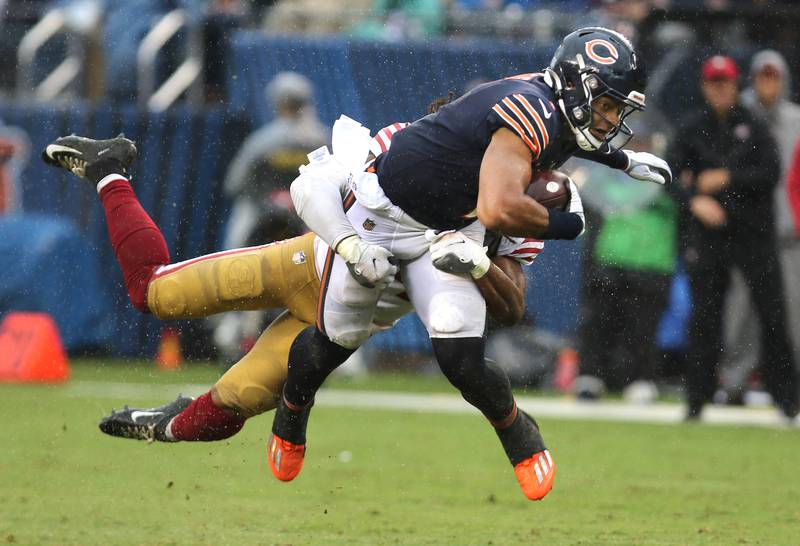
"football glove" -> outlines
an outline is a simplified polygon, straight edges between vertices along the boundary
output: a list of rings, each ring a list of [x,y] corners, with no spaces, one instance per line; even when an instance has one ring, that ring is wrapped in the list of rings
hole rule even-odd
[[[580,233],[578,236],[582,235],[585,231],[586,224],[584,211],[581,198],[576,185],[571,178],[568,181],[570,193],[570,199],[567,208],[567,212],[574,213],[580,217],[582,224],[582,228]]]
[[[431,258],[434,266],[439,270],[455,274],[462,274],[469,273],[475,279],[483,277],[488,271],[491,266],[491,261],[486,253],[487,248],[482,246],[468,238],[463,233],[456,231],[447,231],[436,235],[430,247]]]
[[[633,178],[639,180],[653,182],[663,185],[672,182],[672,177],[671,170],[666,161],[652,154],[645,152],[636,152],[628,150],[623,150],[628,159],[628,166],[623,171]]]
[[[380,246],[367,243],[355,234],[342,240],[336,248],[336,252],[345,260],[351,273],[361,285],[369,288],[384,287],[391,283],[397,270],[392,253],[388,250]]]

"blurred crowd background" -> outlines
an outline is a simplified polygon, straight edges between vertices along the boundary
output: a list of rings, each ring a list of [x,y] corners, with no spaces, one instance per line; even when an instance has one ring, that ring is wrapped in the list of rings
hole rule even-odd
[[[163,229],[175,262],[222,249],[282,239],[303,231],[285,191],[307,152],[327,142],[332,121],[342,112],[377,130],[394,122],[418,119],[433,98],[463,93],[482,81],[544,69],[562,36],[580,26],[612,27],[631,39],[649,68],[647,111],[636,120],[634,147],[672,158],[678,192],[640,183],[602,167],[576,162],[565,166],[581,188],[589,220],[589,234],[578,242],[549,242],[528,273],[527,314],[519,327],[489,329],[489,352],[518,384],[570,392],[589,400],[619,391],[635,403],[685,388],[685,377],[697,372],[699,359],[721,360],[721,373],[712,386],[717,403],[764,401],[761,347],[772,338],[790,337],[789,363],[799,343],[797,260],[799,182],[800,91],[791,82],[800,75],[800,12],[792,1],[682,0],[259,0],[0,0],[0,315],[16,310],[46,311],[54,316],[70,353],[152,358],[176,332],[184,358],[233,362],[252,343],[269,318],[262,313],[233,314],[207,321],[164,324],[135,312],[129,305],[106,234],[102,212],[92,189],[42,165],[37,156],[46,143],[67,132],[104,139],[122,132],[139,143],[140,159],[133,172],[134,185],[146,209]],[[759,146],[778,156],[780,168],[750,174],[769,178],[762,193],[775,201],[755,219],[771,233],[700,244],[719,259],[714,264],[726,281],[712,284],[713,297],[692,302],[692,278],[697,283],[696,242],[682,239],[695,213],[686,195],[701,169],[738,169],[719,150],[691,164],[675,151],[686,138],[714,141],[715,133],[685,135],[686,123],[698,111],[711,112],[715,93],[732,83],[735,98],[771,133]],[[415,317],[407,317],[393,330],[372,339],[350,366],[354,373],[379,367],[435,370],[425,331]],[[736,257],[767,247],[759,263],[782,259],[785,290],[747,290],[769,278]],[[760,312],[778,297],[787,303],[788,319],[765,321]],[[745,141],[739,126],[721,123],[713,129]],[[732,211],[755,207],[749,196],[733,195]],[[698,349],[698,332],[709,333],[712,356]]]

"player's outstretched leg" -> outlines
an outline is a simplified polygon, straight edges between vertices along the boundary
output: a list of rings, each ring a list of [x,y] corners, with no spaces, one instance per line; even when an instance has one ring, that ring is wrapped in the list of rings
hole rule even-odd
[[[105,165],[118,166],[123,170],[112,169],[113,174],[126,175],[126,171],[137,158],[137,150],[135,144],[121,135],[115,138],[104,140],[98,140],[72,135],[60,138],[48,145],[42,153],[42,158],[47,164],[65,169],[80,177],[96,183],[93,179],[99,170]]]
[[[221,407],[214,401],[210,391],[194,399],[180,396],[174,401],[161,407],[146,409],[125,408],[103,418],[99,426],[101,431],[112,436],[141,440],[165,442],[190,441],[217,441],[231,437],[240,431],[246,419],[230,409]]]
[[[103,418],[99,425],[101,431],[112,436],[149,441],[171,442],[176,440],[167,433],[167,427],[172,419],[181,413],[192,403],[193,399],[179,395],[174,401],[159,407],[144,409],[136,409],[125,406],[123,410],[117,411],[112,411],[111,415]]]
[[[556,466],[549,452],[546,448],[538,426],[534,419],[524,412],[519,410],[515,406],[510,425],[504,427],[496,426],[495,430],[511,463],[520,486],[524,494],[531,500],[541,500],[549,493],[552,488],[555,476]]]
[[[50,165],[67,170],[95,185],[105,212],[109,237],[117,259],[122,269],[127,290],[134,307],[145,313],[149,312],[146,299],[148,285],[154,271],[159,267],[169,263],[169,252],[162,233],[141,206],[128,180],[127,170],[138,157],[135,144],[121,135],[113,139],[97,140],[73,135],[60,138],[48,145],[42,153],[43,160]]]

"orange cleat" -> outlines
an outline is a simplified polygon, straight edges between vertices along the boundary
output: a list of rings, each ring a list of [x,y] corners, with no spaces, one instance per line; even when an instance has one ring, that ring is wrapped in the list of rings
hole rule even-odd
[[[291,481],[298,475],[302,468],[304,462],[305,444],[294,444],[280,438],[273,433],[270,435],[267,452],[269,466],[274,476],[281,481]]]
[[[527,498],[535,501],[543,499],[552,489],[556,470],[556,465],[551,456],[548,449],[543,450],[515,465],[514,471],[521,488]]]

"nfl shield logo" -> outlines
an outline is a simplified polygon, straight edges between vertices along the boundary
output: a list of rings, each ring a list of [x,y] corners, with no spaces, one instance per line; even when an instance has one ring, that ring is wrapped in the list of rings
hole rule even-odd
[[[368,218],[366,219],[365,219],[362,225],[363,228],[367,231],[373,231],[376,226],[376,223],[372,220]]]

